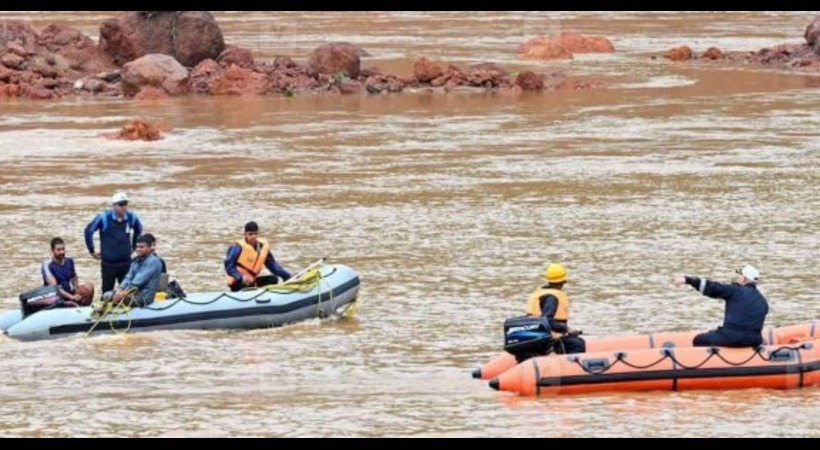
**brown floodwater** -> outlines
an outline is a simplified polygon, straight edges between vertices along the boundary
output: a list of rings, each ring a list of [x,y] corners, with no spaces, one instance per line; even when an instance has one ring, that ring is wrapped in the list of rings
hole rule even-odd
[[[363,306],[356,321],[307,322],[279,329],[250,332],[168,332],[23,343],[0,337],[4,381],[0,386],[0,436],[446,436],[640,436],[820,436],[812,419],[820,416],[820,390],[621,394],[568,398],[522,399],[499,393],[470,378],[470,370],[500,352],[502,320],[519,313],[548,261],[564,262],[570,272],[574,327],[596,336],[710,328],[721,322],[721,304],[669,286],[670,277],[685,272],[728,280],[734,268],[752,262],[764,272],[762,288],[771,301],[770,325],[798,324],[817,318],[820,185],[820,78],[768,71],[673,64],[647,56],[681,44],[741,51],[799,39],[812,14],[802,12],[689,13],[671,12],[235,12],[216,13],[229,42],[252,48],[262,59],[284,54],[304,61],[309,50],[327,41],[350,40],[373,54],[363,64],[406,72],[421,55],[462,65],[486,61],[610,80],[610,90],[521,94],[409,92],[390,96],[301,96],[294,98],[187,98],[148,103],[103,99],[0,103],[0,274],[0,297],[10,309],[19,293],[37,285],[51,236],[63,236],[77,259],[81,278],[99,284],[99,268],[84,251],[83,228],[119,189],[126,191],[176,277],[188,292],[222,290],[222,258],[246,221],[257,220],[286,268],[297,269],[322,256],[357,269],[361,276]],[[567,63],[524,63],[516,59],[516,46],[533,35],[572,29],[611,37],[619,52],[612,55],[585,55]],[[138,116],[173,127],[165,140],[152,143],[116,142],[100,137]],[[0,20],[67,21],[93,35],[106,12],[1,12]]]

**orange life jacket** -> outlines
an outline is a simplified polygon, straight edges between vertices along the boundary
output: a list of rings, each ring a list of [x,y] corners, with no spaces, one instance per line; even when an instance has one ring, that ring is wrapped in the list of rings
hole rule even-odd
[[[254,247],[248,244],[244,239],[240,239],[236,243],[242,250],[237,262],[237,270],[243,275],[250,275],[255,281],[265,266],[265,262],[270,252],[270,247],[267,241],[262,239],[258,239],[259,244],[261,244],[261,248],[259,251]],[[227,283],[229,286],[234,284],[237,280],[228,275]]]
[[[558,307],[555,315],[553,319],[558,322],[567,323],[569,319],[570,309],[570,302],[568,296],[564,291],[556,289],[550,289],[546,287],[541,287],[531,294],[528,300],[527,307],[527,314],[539,318],[542,314],[540,299],[545,296],[552,295],[558,300]],[[553,332],[553,337],[557,338],[562,336],[562,334]]]

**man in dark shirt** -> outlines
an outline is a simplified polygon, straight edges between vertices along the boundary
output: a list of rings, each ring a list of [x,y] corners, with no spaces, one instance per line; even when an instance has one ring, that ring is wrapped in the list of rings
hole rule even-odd
[[[757,286],[760,276],[760,272],[752,266],[747,266],[736,272],[739,276],[736,282],[731,284],[724,284],[696,277],[687,276],[676,278],[673,283],[679,287],[685,284],[692,286],[705,296],[717,299],[721,299],[726,302],[724,324],[716,330],[705,333],[696,337],[693,343],[694,347],[728,347],[732,348],[755,347],[760,346],[763,342],[762,335],[765,319],[769,311],[769,306],[767,300],[760,292]]]
[[[67,256],[65,242],[58,237],[51,240],[51,257],[42,264],[41,269],[41,274],[44,286],[55,286],[59,288],[61,298],[64,303],[70,303],[82,306],[90,305],[93,299],[94,290],[93,286],[89,284],[79,284],[79,282],[73,258]]]

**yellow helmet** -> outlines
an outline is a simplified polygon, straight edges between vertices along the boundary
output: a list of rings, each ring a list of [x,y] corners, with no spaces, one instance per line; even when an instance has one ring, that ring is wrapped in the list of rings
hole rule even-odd
[[[547,269],[545,275],[547,281],[552,284],[566,283],[568,278],[566,269],[560,264],[551,264]]]

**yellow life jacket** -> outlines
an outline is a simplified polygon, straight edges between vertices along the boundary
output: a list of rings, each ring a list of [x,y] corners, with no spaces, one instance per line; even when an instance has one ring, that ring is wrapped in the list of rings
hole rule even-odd
[[[237,262],[237,270],[243,275],[250,275],[255,281],[265,266],[265,262],[270,252],[270,248],[268,242],[262,239],[258,239],[259,244],[261,244],[261,250],[259,251],[247,243],[244,239],[240,239],[236,243],[242,250]],[[234,284],[237,280],[229,275],[226,282],[229,286]]]
[[[568,296],[564,291],[556,289],[550,289],[546,287],[541,287],[531,294],[528,300],[527,307],[527,314],[536,317],[540,317],[542,313],[540,302],[542,297],[552,295],[558,300],[558,307],[555,316],[551,318],[558,322],[567,323],[569,319],[570,309],[570,302]],[[553,333],[553,337],[561,337],[562,333]]]

